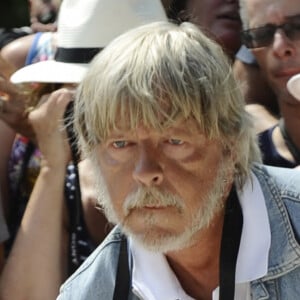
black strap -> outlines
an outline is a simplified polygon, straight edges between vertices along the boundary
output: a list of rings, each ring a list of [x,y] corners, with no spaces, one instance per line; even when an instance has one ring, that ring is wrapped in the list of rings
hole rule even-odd
[[[235,291],[235,278],[236,264],[239,248],[242,230],[243,222],[243,218],[241,208],[235,187],[233,186],[226,204],[224,221],[221,244],[220,261],[220,267],[219,282],[220,280],[219,300],[233,300]]]
[[[279,121],[279,128],[280,130],[286,145],[288,149],[291,153],[295,160],[297,164],[300,164],[300,151],[299,149],[294,143],[290,137],[286,129],[284,122],[285,121],[281,118]]]
[[[80,63],[85,64],[89,63],[93,59],[96,54],[100,52],[103,48],[66,48],[58,47],[55,54],[55,60],[59,62],[70,63]]]
[[[74,171],[75,175],[74,182],[75,186],[74,197],[75,197],[74,202],[74,211],[70,212],[70,231],[69,248],[71,255],[69,255],[69,260],[68,269],[70,275],[78,268],[71,262],[74,258],[73,256],[79,254],[75,251],[73,251],[74,244],[76,243],[77,237],[77,233],[76,229],[80,224],[80,212],[82,211],[81,192],[79,177],[78,163],[80,159],[79,151],[78,148],[72,120],[74,103],[72,101],[68,103],[64,116],[64,120],[68,137],[68,141],[71,149],[72,159],[74,166]],[[75,258],[78,262],[79,258],[78,257]]]
[[[123,236],[120,247],[117,270],[115,287],[114,291],[113,300],[127,300],[128,298],[130,287],[131,286],[130,281],[130,276],[128,259],[128,255],[127,240],[125,236]]]

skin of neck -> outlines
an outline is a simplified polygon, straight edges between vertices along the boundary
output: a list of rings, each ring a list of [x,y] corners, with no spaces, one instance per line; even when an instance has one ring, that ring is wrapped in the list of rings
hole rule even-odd
[[[196,238],[196,243],[189,247],[176,251],[166,253],[166,257],[170,266],[187,294],[196,299],[209,300],[212,298],[212,292],[219,286],[219,278],[220,252],[225,209],[225,206],[233,181],[228,186],[222,200],[224,204],[222,210],[215,215],[208,227],[198,232]]]

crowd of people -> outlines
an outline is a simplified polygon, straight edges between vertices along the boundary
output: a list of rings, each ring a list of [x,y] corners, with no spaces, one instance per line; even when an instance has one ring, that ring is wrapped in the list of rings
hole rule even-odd
[[[6,43],[0,49],[0,135],[2,143],[0,151],[0,300],[39,299],[79,300],[90,299],[175,299],[186,300],[297,299],[300,294],[299,282],[300,278],[300,134],[300,5],[294,0],[61,0],[29,0],[31,28],[29,32]]]

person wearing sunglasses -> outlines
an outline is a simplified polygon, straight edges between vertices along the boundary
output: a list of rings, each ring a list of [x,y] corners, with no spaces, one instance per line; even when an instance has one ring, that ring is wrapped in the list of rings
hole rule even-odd
[[[279,109],[280,119],[276,124],[259,135],[260,144],[265,164],[292,168],[300,164],[300,136],[299,132],[300,124],[300,102],[289,93],[287,89],[287,82],[294,75],[300,72],[300,10],[299,1],[293,0],[240,0],[241,17],[243,23],[242,40],[255,57],[260,68],[276,96]]]
[[[248,48],[252,49],[266,47],[270,46],[273,42],[275,34],[277,30],[281,29],[288,38],[294,40],[300,39],[300,14],[293,16],[287,16],[286,18],[287,22],[278,25],[270,23],[260,27],[256,28],[249,29],[242,32],[242,38],[244,43]]]

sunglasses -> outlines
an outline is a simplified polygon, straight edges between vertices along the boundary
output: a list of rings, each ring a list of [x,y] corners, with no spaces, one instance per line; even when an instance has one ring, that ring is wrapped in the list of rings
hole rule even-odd
[[[287,17],[288,21],[280,25],[268,24],[264,26],[256,28],[245,30],[241,32],[241,39],[243,44],[248,48],[258,48],[270,46],[273,42],[274,35],[277,30],[281,29],[288,38],[292,40],[300,40],[300,15],[295,15],[297,16]]]

